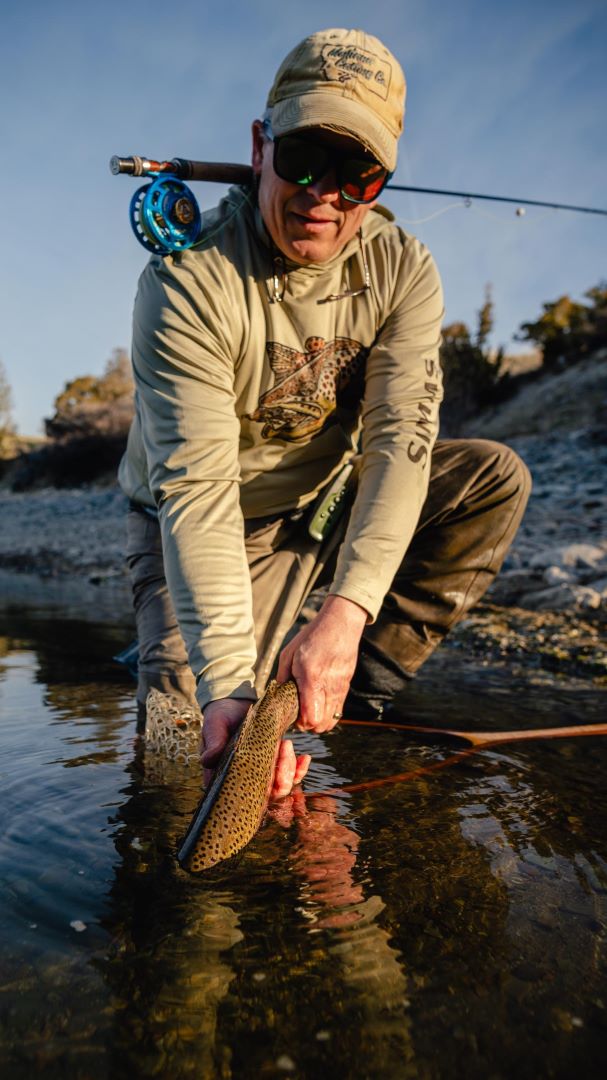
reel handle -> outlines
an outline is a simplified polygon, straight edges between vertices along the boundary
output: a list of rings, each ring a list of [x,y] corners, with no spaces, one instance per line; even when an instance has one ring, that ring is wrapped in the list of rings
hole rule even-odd
[[[155,161],[135,155],[123,158],[115,155],[110,159],[110,170],[113,175],[125,174],[138,177],[154,175],[169,174],[184,180],[204,181],[244,185],[251,184],[253,173],[251,166],[226,163],[203,162],[180,158],[176,158],[169,161]]]

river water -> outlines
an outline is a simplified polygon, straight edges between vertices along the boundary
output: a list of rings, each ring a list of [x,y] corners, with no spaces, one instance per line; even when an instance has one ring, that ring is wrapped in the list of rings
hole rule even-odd
[[[426,744],[393,730],[342,728],[326,737],[296,736],[298,749],[312,751],[314,761],[303,792],[274,808],[257,837],[236,862],[194,879],[180,870],[173,855],[200,795],[198,768],[172,765],[146,751],[136,733],[133,685],[110,658],[129,638],[129,629],[112,618],[112,605],[74,605],[63,597],[61,608],[13,603],[3,609],[0,645],[3,828],[0,843],[1,900],[0,1074],[7,1078],[225,1077],[456,1078],[597,1077],[607,1065],[607,738],[590,738],[501,746],[461,756],[447,741]],[[403,722],[496,729],[603,721],[605,693],[543,680],[513,683],[505,669],[464,678],[437,657],[408,692]],[[407,780],[352,792],[344,788],[404,772]]]

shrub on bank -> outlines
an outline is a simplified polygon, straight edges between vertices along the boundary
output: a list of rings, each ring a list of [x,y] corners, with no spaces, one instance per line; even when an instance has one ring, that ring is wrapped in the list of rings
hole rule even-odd
[[[45,486],[67,488],[115,477],[119,462],[126,447],[126,436],[94,434],[73,437],[51,442],[36,450],[22,455],[12,462],[9,475],[11,490],[18,492]]]
[[[488,408],[501,404],[525,384],[544,374],[563,370],[566,366],[594,356],[601,356],[607,345],[607,283],[603,282],[584,293],[589,303],[577,303],[567,296],[543,305],[543,313],[537,321],[522,324],[515,339],[534,343],[542,361],[520,373],[512,374],[508,369],[517,358],[506,357],[502,348],[495,350],[488,348],[487,343],[493,324],[493,309],[489,289],[479,314],[477,330],[474,336],[463,322],[454,323],[444,327],[441,357],[444,379],[445,395],[441,413],[443,433],[458,435],[466,421]]]
[[[128,433],[134,410],[133,399],[134,389],[129,358],[124,350],[116,349],[101,376],[82,376],[70,381],[55,399],[53,416],[44,421],[48,440],[43,446],[17,456],[10,465],[8,479],[13,490],[22,491],[39,486],[70,487],[114,477],[121,457],[125,450]]]
[[[578,362],[607,347],[607,282],[602,282],[583,294],[589,303],[574,302],[567,294],[557,300],[543,305],[544,312],[537,321],[522,323],[517,340],[534,342],[542,351],[545,369],[562,369],[568,364]]]
[[[97,436],[117,437],[127,435],[133,415],[134,388],[129,357],[123,349],[115,349],[112,357],[107,363],[102,376],[82,376],[68,382],[63,390],[54,400],[54,415],[45,421],[46,434],[52,439],[57,440]]]
[[[502,348],[493,350],[488,347],[488,339],[493,327],[493,306],[489,289],[487,289],[485,301],[478,314],[478,326],[474,336],[464,322],[456,322],[443,327],[440,360],[443,371],[444,399],[441,408],[441,426],[450,435],[458,434],[465,420],[482,410],[505,399],[511,391],[512,377],[503,370],[504,352]]]
[[[4,366],[0,360],[0,463],[14,455],[15,429],[12,413],[12,396],[11,389],[5,374]]]

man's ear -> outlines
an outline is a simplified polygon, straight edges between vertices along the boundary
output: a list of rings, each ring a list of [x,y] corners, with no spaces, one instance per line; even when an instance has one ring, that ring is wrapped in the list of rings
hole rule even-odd
[[[252,126],[252,167],[255,175],[259,176],[261,173],[263,158],[264,137],[263,132],[263,126],[261,120],[254,120]]]

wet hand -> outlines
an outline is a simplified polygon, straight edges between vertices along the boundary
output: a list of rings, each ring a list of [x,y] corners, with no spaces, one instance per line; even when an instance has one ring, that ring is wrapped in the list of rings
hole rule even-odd
[[[315,618],[292,639],[281,653],[277,677],[280,683],[291,677],[297,682],[300,701],[299,729],[320,733],[332,729],[338,722],[357,662],[361,636],[368,618],[367,611],[354,602],[342,597],[330,595]]]
[[[239,727],[252,703],[250,700],[225,698],[210,702],[205,708],[202,735],[201,762],[203,767],[203,782],[206,789],[211,783],[214,771],[230,738]],[[292,742],[282,739],[279,744],[270,798],[279,799],[289,794],[294,785],[299,784],[307,772],[311,759],[309,755],[296,756]]]
[[[275,769],[274,778],[270,796],[270,801],[284,798],[290,794],[293,787],[299,784],[307,773],[312,757],[308,754],[296,756],[293,744],[290,740],[280,740]]]
[[[250,699],[224,698],[210,702],[204,710],[201,751],[201,761],[203,768],[203,782],[206,789],[212,780],[213,773],[230,738],[239,727],[249,708],[253,703]]]

